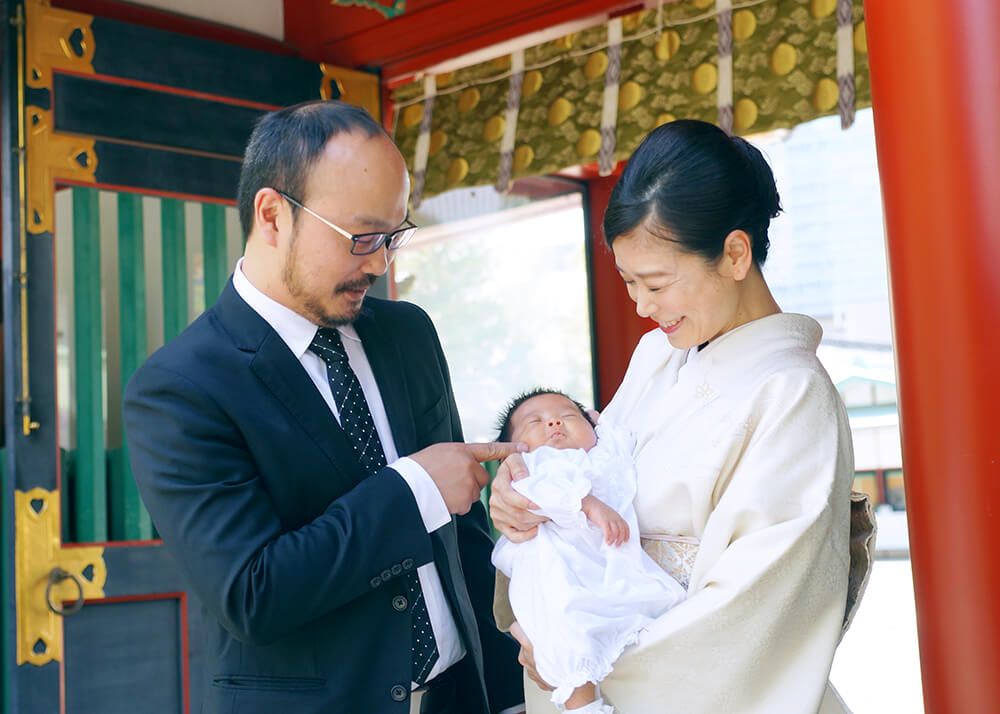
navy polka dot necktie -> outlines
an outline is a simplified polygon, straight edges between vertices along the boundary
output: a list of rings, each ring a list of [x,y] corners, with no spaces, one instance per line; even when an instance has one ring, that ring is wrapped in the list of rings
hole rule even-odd
[[[325,362],[331,390],[340,415],[340,424],[363,469],[371,475],[386,466],[386,458],[368,405],[357,377],[350,365],[339,331],[333,328],[319,328],[309,348]],[[412,611],[412,635],[411,648],[414,683],[423,684],[439,656],[434,635],[430,623],[428,611],[417,574],[412,572],[403,575]]]

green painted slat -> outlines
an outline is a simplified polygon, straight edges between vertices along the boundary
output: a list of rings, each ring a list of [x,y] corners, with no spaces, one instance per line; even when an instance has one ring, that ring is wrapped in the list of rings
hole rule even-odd
[[[141,195],[122,193],[118,195],[118,233],[121,375],[122,388],[147,356],[145,263],[143,231],[143,209]],[[127,443],[123,441],[122,448],[108,452],[108,463],[111,493],[111,537],[115,540],[144,540],[152,537],[152,524],[139,496],[129,465]],[[109,395],[109,409],[121,410],[121,395]]]
[[[104,381],[102,352],[103,342],[101,292],[101,272],[98,192],[93,189],[74,188],[72,192],[73,217],[74,318],[76,379],[76,476],[74,488],[75,541],[107,541],[107,492],[104,421]]]
[[[162,265],[164,325],[164,341],[168,341],[179,334],[188,324],[188,282],[185,219],[183,202],[175,199],[162,199],[161,207]]]
[[[228,277],[227,244],[225,218],[225,209],[222,205],[206,203],[202,205],[204,281],[206,307],[211,306],[222,292]]]

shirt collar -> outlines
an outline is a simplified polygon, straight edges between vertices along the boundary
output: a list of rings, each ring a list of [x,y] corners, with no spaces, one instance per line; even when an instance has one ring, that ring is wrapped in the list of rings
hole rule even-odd
[[[319,327],[306,318],[271,298],[254,286],[242,271],[243,256],[237,262],[233,277],[233,285],[239,296],[259,315],[270,325],[286,344],[297,359],[301,359],[308,349]],[[344,325],[337,328],[342,337],[360,343],[360,339],[353,325]]]

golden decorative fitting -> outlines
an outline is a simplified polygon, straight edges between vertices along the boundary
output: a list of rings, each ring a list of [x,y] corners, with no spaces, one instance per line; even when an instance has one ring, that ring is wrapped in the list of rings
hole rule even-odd
[[[94,140],[86,137],[59,133],[52,130],[51,112],[35,106],[27,106],[28,203],[27,228],[30,233],[52,232],[53,228],[54,204],[54,184],[57,179],[70,179],[78,182],[95,183],[97,160]]]
[[[43,665],[51,661],[62,661],[63,631],[59,615],[73,613],[73,605],[63,608],[60,603],[71,602],[78,608],[83,599],[102,599],[107,575],[102,546],[62,548],[60,533],[60,492],[36,488],[27,492],[15,491],[15,548],[17,631],[17,664]]]
[[[27,25],[26,44],[27,67],[26,82],[32,88],[52,89],[52,69],[60,69],[81,73],[94,74],[92,63],[95,50],[95,42],[91,27],[92,16],[50,7],[48,0],[28,0],[25,4]]]
[[[58,134],[53,129],[51,112],[30,104],[25,108],[26,136],[27,213],[25,225],[29,233],[39,233],[53,230],[54,201],[54,179],[64,178],[94,183],[97,163],[93,139]],[[92,62],[95,50],[95,42],[91,27],[92,16],[50,7],[48,0],[28,0],[26,4],[25,53],[27,63],[24,80],[29,87],[52,90],[52,71],[56,69],[88,74],[94,74]]]
[[[321,63],[320,68],[323,75],[321,82],[320,93],[321,98],[329,100],[333,98],[333,85],[338,88],[340,95],[340,101],[363,108],[377,121],[381,124],[380,95],[380,89],[378,75]]]

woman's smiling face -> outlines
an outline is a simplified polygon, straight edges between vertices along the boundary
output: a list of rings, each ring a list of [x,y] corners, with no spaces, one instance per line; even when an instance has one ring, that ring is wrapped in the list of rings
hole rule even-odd
[[[738,282],[727,268],[727,258],[724,254],[716,264],[709,263],[702,257],[679,249],[677,244],[651,233],[643,222],[632,231],[615,239],[612,245],[618,271],[625,283],[630,297],[636,304],[636,312],[640,317],[653,319],[676,349],[688,349],[705,343],[741,324],[740,311],[740,293]]]

